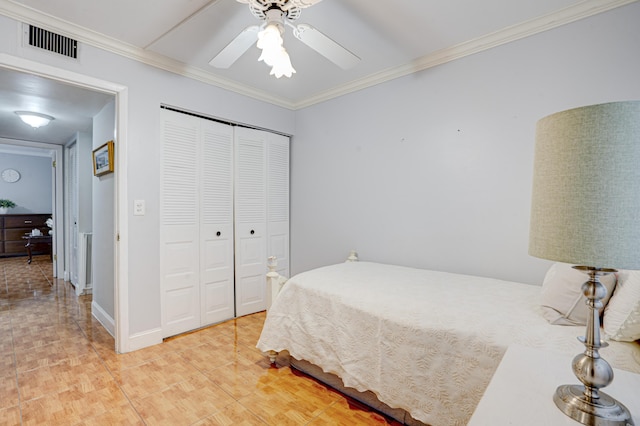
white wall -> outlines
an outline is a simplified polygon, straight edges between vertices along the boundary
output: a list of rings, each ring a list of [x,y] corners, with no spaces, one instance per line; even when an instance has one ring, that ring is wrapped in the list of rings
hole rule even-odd
[[[115,226],[115,173],[110,173],[95,177],[93,171],[89,174],[85,174],[83,178],[92,180],[92,266],[93,298],[92,305],[99,309],[99,317],[107,321],[106,327],[115,320],[114,288],[115,284],[114,257],[116,231]],[[115,124],[115,100],[108,104],[94,117],[93,122],[92,150],[101,146],[106,142],[114,140]],[[117,141],[114,141],[114,150],[118,149]],[[103,315],[109,317],[104,319]]]
[[[52,161],[50,157],[36,156],[5,153],[0,153],[0,172],[10,168],[17,170],[22,177],[15,183],[8,183],[0,178],[0,199],[9,199],[15,203],[16,207],[8,210],[8,214],[37,213],[52,213]]]
[[[73,61],[38,49],[22,48],[19,38],[21,23],[0,15],[0,52],[128,87],[127,120],[126,134],[128,142],[124,154],[128,164],[127,197],[128,217],[128,268],[126,272],[128,280],[128,338],[152,333],[154,339],[161,324],[159,276],[159,150],[159,113],[161,104],[167,104],[208,115],[290,134],[294,129],[294,112],[142,64],[84,44],[80,45],[80,61]],[[133,200],[146,200],[146,216],[133,216]]]
[[[93,204],[92,200],[93,182],[93,166],[92,162],[93,138],[92,133],[86,132],[78,132],[76,140],[77,145],[78,167],[78,193],[79,197],[78,202],[78,232],[92,232],[93,214]],[[112,120],[109,126],[113,129],[114,124]],[[111,107],[113,110],[113,103]]]
[[[362,259],[540,284],[549,263],[528,256],[528,235],[535,124],[540,118],[558,111],[587,104],[640,98],[640,2],[478,54],[298,111],[292,147],[292,238],[291,251],[292,273],[344,260],[350,249],[357,249]]]

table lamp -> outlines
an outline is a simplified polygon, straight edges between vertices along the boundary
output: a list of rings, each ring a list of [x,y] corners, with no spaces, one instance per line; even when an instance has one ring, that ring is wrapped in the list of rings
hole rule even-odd
[[[578,339],[585,344],[585,352],[573,358],[572,370],[582,385],[563,385],[558,387],[553,398],[555,403],[565,414],[581,423],[589,425],[634,425],[629,411],[624,405],[600,390],[614,381],[612,368],[597,351],[608,344],[600,340],[600,311],[606,290],[599,280],[600,276],[616,272],[616,269],[640,269],[640,101],[626,101],[587,106],[556,113],[543,118],[537,123],[534,166],[529,249],[529,254],[541,258],[571,264],[588,275],[588,279],[582,287],[590,313],[588,317],[585,336]]]

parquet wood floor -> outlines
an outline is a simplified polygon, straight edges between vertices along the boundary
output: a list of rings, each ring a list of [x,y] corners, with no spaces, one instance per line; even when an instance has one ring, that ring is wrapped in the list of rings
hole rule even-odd
[[[255,347],[264,319],[264,313],[250,315],[170,339],[159,345],[126,354],[115,354],[113,337],[91,316],[91,296],[76,297],[71,284],[52,278],[52,264],[46,256],[37,256],[29,266],[23,257],[0,259],[0,425],[308,425],[385,425],[393,422],[312,379],[285,366],[273,367]]]

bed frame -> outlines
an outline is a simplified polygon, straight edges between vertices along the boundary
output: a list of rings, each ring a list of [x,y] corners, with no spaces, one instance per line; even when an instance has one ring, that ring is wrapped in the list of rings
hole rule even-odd
[[[287,282],[288,278],[283,276],[276,272],[277,264],[277,258],[274,256],[270,256],[267,263],[269,271],[266,275],[267,279],[267,310],[268,310],[286,282]],[[351,250],[346,262],[355,262],[359,260],[356,250]]]
[[[339,392],[364,404],[381,413],[398,421],[405,425],[414,426],[428,426],[412,417],[404,409],[393,408],[380,401],[372,391],[360,392],[355,389],[344,386],[340,377],[330,373],[326,373],[319,367],[305,360],[298,360],[290,356],[286,350],[280,353],[272,350],[266,354],[273,365],[289,366],[311,377],[316,379]],[[273,302],[289,279],[276,272],[277,264],[277,260],[275,256],[268,257],[267,290],[267,311],[269,310]],[[357,262],[359,259],[356,251],[352,250],[345,262]]]
[[[288,280],[288,278],[283,276],[276,272],[277,264],[277,258],[274,256],[270,256],[267,263],[269,271],[266,275],[267,279],[267,311],[269,310],[273,302]],[[346,262],[355,262],[359,260],[356,250],[351,250]],[[269,351],[268,355],[271,363],[275,364],[278,353],[274,351]]]
[[[304,272],[290,279],[278,274],[276,257],[269,258],[266,328],[256,344],[274,365],[292,367],[354,399],[405,424],[420,425],[427,423],[459,425],[468,420],[509,345],[517,344],[574,355],[579,349],[574,327],[556,326],[545,320],[539,300],[540,291],[533,286],[494,279],[358,261],[358,255],[353,250],[346,262]],[[611,342],[607,356],[616,368],[640,373],[640,367],[635,361],[640,353],[638,343]],[[402,298],[402,291],[381,299],[378,292],[384,292],[390,279],[395,281],[398,289],[405,289],[416,296],[408,300]],[[414,358],[423,362],[419,374],[415,368]],[[387,403],[404,409],[393,409],[379,400],[376,394]],[[341,320],[343,315],[353,322],[353,327]],[[408,350],[393,352],[396,344]],[[377,316],[381,309],[389,315]],[[380,374],[380,368],[386,369],[387,374]],[[328,375],[323,369],[338,373]],[[456,300],[450,304],[439,301]]]

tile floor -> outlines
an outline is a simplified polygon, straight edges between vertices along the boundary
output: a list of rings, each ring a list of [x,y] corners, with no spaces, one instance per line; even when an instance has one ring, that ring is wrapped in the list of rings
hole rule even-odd
[[[70,284],[52,278],[52,265],[47,256],[37,256],[29,266],[25,257],[0,259],[0,425],[345,425],[394,424],[390,420],[357,404],[338,393],[287,367],[274,368],[255,347],[264,319],[264,312],[236,319],[192,333],[170,339],[159,345],[126,354],[115,354],[114,340],[91,315],[91,296],[76,297]]]

